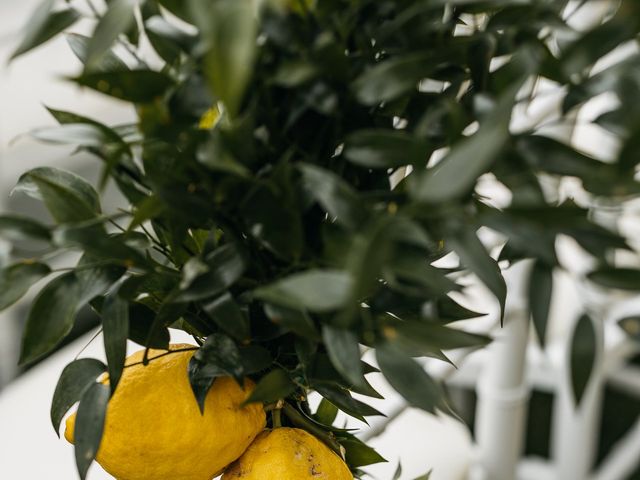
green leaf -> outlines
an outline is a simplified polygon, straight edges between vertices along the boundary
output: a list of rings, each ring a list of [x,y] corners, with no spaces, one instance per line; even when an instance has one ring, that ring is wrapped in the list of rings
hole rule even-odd
[[[29,289],[33,284],[45,277],[49,274],[51,270],[46,264],[29,262],[23,262],[10,265],[4,268],[0,269],[0,311],[6,309],[20,299]]]
[[[51,405],[50,416],[53,427],[59,437],[59,429],[62,419],[72,406],[81,399],[83,395],[96,381],[98,377],[106,371],[106,367],[101,361],[90,358],[82,358],[69,363],[62,372],[56,386]]]
[[[78,77],[70,79],[82,86],[88,87],[110,96],[129,102],[141,104],[151,102],[164,96],[174,84],[174,80],[164,73],[148,70],[122,70],[104,72],[95,72],[85,73]]]
[[[366,105],[373,105],[392,100],[410,91],[417,91],[418,83],[429,76],[433,71],[448,61],[453,62],[452,52],[441,53],[431,52],[427,53],[410,54],[400,57],[386,60],[375,65],[360,75],[352,84],[352,89],[359,101]]]
[[[135,22],[134,12],[137,4],[136,0],[113,0],[108,4],[108,9],[102,16],[98,22],[88,42],[86,50],[86,70],[93,70],[96,65],[99,65],[104,55],[111,47],[118,37],[129,29]]]
[[[365,385],[365,381],[360,359],[361,355],[357,336],[352,331],[333,327],[328,325],[323,325],[322,331],[324,343],[332,363],[338,372],[347,380],[352,384],[356,386],[361,386]]]
[[[469,348],[486,346],[492,340],[486,336],[469,333],[459,329],[447,327],[434,322],[416,321],[391,322],[383,327],[383,332],[389,343],[396,345],[403,350],[418,352],[426,356],[439,356],[440,351],[461,348]]]
[[[593,321],[588,315],[582,315],[576,324],[571,341],[570,359],[571,385],[575,403],[577,408],[587,387],[595,363],[596,355],[598,355],[596,343],[596,333],[594,328]]]
[[[348,183],[332,172],[310,164],[300,164],[299,168],[302,174],[304,188],[336,222],[348,228],[356,229],[363,223],[367,216],[367,212],[362,201],[358,195]]]
[[[119,71],[128,69],[127,64],[111,50],[109,50],[101,54],[100,58],[93,62],[91,67],[92,71],[97,72]],[[83,64],[87,64],[88,54],[88,49],[90,38],[76,33],[70,33],[66,35],[67,42],[75,55]]]
[[[378,463],[387,462],[387,460],[374,450],[374,449],[353,436],[347,439],[340,439],[340,443],[345,449],[345,459],[350,468],[354,468]]]
[[[244,404],[259,402],[265,403],[272,403],[285,398],[295,391],[295,386],[285,371],[280,369],[275,369],[260,379],[249,397],[245,400]]]
[[[436,409],[444,411],[450,410],[446,403],[442,387],[427,374],[423,367],[414,360],[388,345],[378,345],[376,349],[376,357],[381,371],[387,380],[395,390],[403,396],[410,405],[424,410],[430,413],[435,413]]]
[[[367,168],[395,168],[407,165],[424,164],[428,160],[429,146],[426,142],[415,137],[403,131],[383,129],[373,129],[369,130],[361,130],[351,134],[346,138],[343,156],[353,163]]]
[[[339,411],[338,408],[326,399],[323,397],[320,403],[314,416],[315,416],[316,420],[322,424],[329,426],[331,426],[335,420]]]
[[[338,309],[346,304],[350,298],[352,283],[351,277],[342,270],[309,270],[291,275],[268,285],[254,290],[255,297],[270,303],[294,309],[305,309],[314,312],[325,312]]]
[[[515,92],[511,87],[503,94],[494,110],[484,118],[477,132],[453,145],[450,152],[433,167],[421,172],[417,172],[411,176],[411,194],[417,201],[425,203],[440,203],[454,201],[470,193],[473,189],[477,179],[489,169],[498,159],[509,139],[509,125]]]
[[[24,173],[20,178],[14,191],[22,192],[31,197],[42,200],[55,220],[61,223],[66,222],[78,222],[94,218],[101,210],[97,192],[87,181],[75,174],[67,171],[50,167],[40,167]]]
[[[202,308],[207,314],[220,328],[230,335],[238,340],[245,340],[249,338],[249,321],[238,305],[233,297],[228,291],[218,297],[202,305]]]
[[[241,276],[246,266],[243,258],[236,245],[231,243],[222,246],[210,253],[203,260],[193,257],[185,266],[183,270],[183,280],[180,285],[180,292],[175,296],[175,301],[186,302],[204,299],[219,295],[235,283]],[[190,272],[198,263],[201,269],[194,276]]]
[[[240,352],[234,341],[226,335],[216,333],[208,336],[205,342],[190,360],[188,368],[189,381],[200,409],[204,413],[206,396],[217,377],[224,376],[232,376],[239,383],[243,383],[244,369]]]
[[[320,337],[312,319],[306,311],[288,308],[276,305],[265,304],[264,309],[265,313],[270,320],[277,325],[280,325],[301,336],[312,340],[316,340]]]
[[[0,238],[7,239],[11,241],[19,242],[27,240],[32,240],[49,241],[51,237],[49,229],[45,226],[30,218],[14,215],[0,215]]]
[[[392,480],[400,480],[400,478],[402,474],[402,467],[400,461],[399,461],[395,472]]]
[[[139,303],[132,303],[130,306],[129,317],[130,321],[129,328],[129,338],[140,345],[145,347],[159,349],[168,349],[170,338],[169,330],[165,327],[159,328],[154,328],[155,312],[149,308]]]
[[[93,383],[84,393],[81,398],[77,413],[74,432],[75,457],[78,470],[81,479],[85,480],[87,472],[97,453],[101,442],[103,432],[107,406],[110,396],[110,392],[109,387],[100,383]]]
[[[55,11],[51,11],[55,2],[52,0],[48,0],[41,3],[32,15],[24,29],[24,35],[21,42],[9,58],[13,59],[41,45],[75,23],[80,18],[80,14],[73,8],[65,8]]]
[[[529,308],[533,321],[534,327],[541,345],[545,345],[547,323],[550,307],[553,288],[553,270],[547,265],[537,260],[534,264],[530,275],[528,288],[529,292]]]
[[[206,49],[205,60],[205,72],[213,94],[222,101],[229,115],[234,118],[239,111],[245,91],[252,74],[257,45],[256,39],[257,29],[253,3],[249,0],[218,0],[212,3],[204,0],[190,0],[189,4],[193,18],[199,26]]]
[[[610,288],[635,291],[640,289],[640,270],[629,268],[600,267],[586,275],[590,280],[605,287]]]
[[[334,386],[324,384],[320,385],[313,385],[313,388],[323,397],[347,414],[362,421],[362,422],[367,423],[364,417],[369,416],[384,416],[381,412],[370,406],[353,398],[348,390]]]
[[[449,240],[450,246],[460,258],[461,262],[474,273],[478,276],[482,282],[486,285],[499,301],[501,310],[501,320],[504,314],[504,309],[506,298],[506,285],[498,264],[489,254],[472,229],[468,229],[460,232]]]
[[[127,340],[129,333],[129,307],[128,302],[116,293],[106,296],[101,314],[102,318],[103,336],[105,350],[108,366],[109,379],[112,392],[115,392],[124,368],[126,355]]]
[[[80,270],[76,272],[71,272],[57,277],[46,285],[40,292],[32,304],[23,336],[20,360],[20,364],[29,363],[40,358],[55,348],[71,329],[78,311],[92,299],[103,293],[123,274],[124,270],[120,268],[107,266]]]

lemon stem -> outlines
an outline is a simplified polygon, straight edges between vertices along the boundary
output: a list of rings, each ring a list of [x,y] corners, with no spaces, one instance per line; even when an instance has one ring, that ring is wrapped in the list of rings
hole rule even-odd
[[[278,428],[282,427],[281,416],[281,409],[275,409],[271,411],[271,412],[273,428]]]

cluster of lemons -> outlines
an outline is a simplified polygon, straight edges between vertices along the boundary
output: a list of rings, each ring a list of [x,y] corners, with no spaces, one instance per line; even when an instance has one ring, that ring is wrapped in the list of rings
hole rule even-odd
[[[352,480],[352,474],[342,459],[314,436],[301,429],[285,428],[265,429],[266,415],[261,403],[242,404],[255,385],[247,378],[242,389],[234,379],[226,377],[218,378],[206,396],[204,413],[201,413],[193,396],[186,372],[189,361],[194,352],[189,345],[175,344],[170,347],[171,352],[156,350],[149,351],[147,366],[142,364],[144,350],[127,357],[126,367],[117,388],[108,405],[103,436],[96,460],[117,480],[210,480],[223,473],[222,480],[242,479],[247,480]],[[74,436],[75,413],[66,420],[65,437],[72,443]],[[108,378],[103,378],[101,382],[108,383]]]

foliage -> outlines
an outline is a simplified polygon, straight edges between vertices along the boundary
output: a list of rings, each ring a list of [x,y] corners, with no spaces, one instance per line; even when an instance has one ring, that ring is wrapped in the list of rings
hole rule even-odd
[[[139,118],[135,124],[110,126],[76,113],[50,109],[59,126],[33,132],[41,141],[76,145],[102,161],[101,188],[113,181],[123,195],[122,210],[102,212],[98,191],[81,177],[56,168],[39,168],[23,174],[15,190],[42,200],[54,219],[50,226],[17,216],[0,216],[0,235],[17,240],[34,239],[49,245],[46,259],[19,259],[0,270],[0,307],[5,308],[20,298],[35,281],[54,273],[46,263],[51,253],[71,249],[84,253],[79,263],[43,287],[33,304],[24,335],[21,363],[34,362],[53,349],[68,333],[80,308],[89,304],[101,315],[109,366],[79,360],[63,372],[52,414],[55,429],[67,409],[80,399],[79,418],[101,419],[106,397],[90,381],[108,368],[112,392],[122,371],[127,338],[147,347],[167,347],[169,326],[189,332],[200,346],[188,370],[196,397],[200,402],[218,376],[252,377],[259,383],[252,400],[283,406],[283,423],[309,429],[339,452],[341,445],[352,470],[383,459],[349,432],[333,425],[338,410],[361,420],[380,413],[351,394],[380,397],[364,377],[375,369],[360,359],[361,346],[375,349],[381,372],[411,405],[430,411],[449,409],[442,387],[423,370],[415,358],[426,356],[446,359],[442,350],[485,345],[489,339],[449,327],[450,322],[475,316],[447,295],[462,289],[456,271],[473,272],[504,305],[506,290],[500,267],[477,235],[482,226],[509,239],[499,255],[504,264],[532,257],[531,309],[540,340],[544,339],[554,269],[559,268],[554,239],[569,235],[598,262],[589,279],[612,288],[638,289],[640,272],[610,265],[608,253],[630,248],[622,237],[593,222],[587,205],[550,198],[540,179],[576,177],[590,197],[621,201],[640,192],[635,178],[640,120],[633,106],[640,89],[640,62],[635,54],[595,73],[596,62],[624,43],[634,42],[640,28],[640,3],[622,0],[603,23],[581,33],[567,23],[567,0],[270,0],[110,0],[103,4],[45,1],[29,24],[15,57],[35,48],[83,18],[94,22],[93,35],[66,34],[70,47],[86,67],[70,81],[133,105]],[[554,139],[538,124],[517,131],[510,122],[514,109],[526,107],[541,80],[564,88],[563,110],[554,123],[562,128],[581,105],[605,92],[614,92],[620,104],[593,121],[619,139],[623,146],[613,162],[595,158]],[[498,209],[475,191],[479,177],[491,177],[512,192],[510,206]],[[582,366],[576,384],[577,397],[585,389],[592,352],[581,338],[586,319],[576,332],[577,352],[572,358]],[[87,444],[78,438],[83,474],[95,450],[96,432],[86,428]],[[453,251],[461,261],[458,269],[439,268],[432,263]],[[325,398],[319,410],[312,414],[306,401],[311,390]]]

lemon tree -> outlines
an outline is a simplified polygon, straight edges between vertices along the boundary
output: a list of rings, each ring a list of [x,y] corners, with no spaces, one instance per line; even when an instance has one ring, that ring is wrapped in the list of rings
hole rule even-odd
[[[640,2],[616,1],[603,22],[584,32],[571,27],[572,8],[589,3],[560,0],[111,0],[45,1],[38,7],[12,57],[17,57],[62,34],[84,66],[68,81],[135,107],[136,122],[113,126],[53,104],[47,108],[59,125],[33,132],[41,141],[74,145],[93,154],[103,170],[97,186],[68,171],[51,167],[31,169],[20,178],[14,192],[41,200],[52,217],[48,223],[10,214],[0,216],[0,236],[16,242],[15,256],[0,269],[0,309],[17,302],[35,282],[47,278],[32,304],[22,340],[21,364],[32,364],[52,352],[71,331],[79,310],[88,305],[99,314],[108,363],[82,357],[63,371],[53,399],[51,415],[55,430],[78,401],[77,413],[70,422],[81,479],[93,460],[121,465],[122,434],[114,433],[118,422],[153,425],[133,435],[147,464],[158,453],[191,479],[213,475],[235,460],[224,478],[233,478],[246,469],[259,473],[291,450],[293,437],[335,478],[360,477],[362,467],[385,458],[334,422],[339,411],[360,420],[381,414],[365,400],[381,397],[366,378],[378,369],[410,405],[429,411],[451,411],[443,387],[423,370],[417,358],[425,356],[447,360],[446,349],[485,346],[491,339],[452,327],[450,323],[479,316],[454,300],[462,274],[474,273],[504,306],[507,288],[500,269],[525,258],[535,260],[529,290],[532,322],[543,343],[554,269],[560,268],[554,243],[559,236],[570,237],[595,260],[587,279],[613,289],[640,289],[640,271],[610,264],[611,250],[633,251],[625,237],[598,224],[587,208],[596,200],[614,205],[638,195],[638,111],[634,107],[640,88],[640,64],[636,55],[618,57],[594,69],[597,61],[635,41],[640,30]],[[617,107],[585,122],[608,132],[621,146],[613,159],[595,158],[555,139],[549,131],[571,121],[577,108],[605,92],[618,97]],[[541,84],[561,87],[561,108],[552,124],[510,127],[513,111],[527,106]],[[575,333],[573,388],[578,402],[592,370],[594,335],[587,316]],[[476,190],[480,177],[493,179],[509,192],[510,201],[499,209]],[[558,200],[542,187],[566,177],[581,185],[581,197]],[[236,428],[247,440],[231,442],[233,454],[203,466],[197,453],[216,451]],[[198,347],[188,353],[169,350],[169,327],[190,333]],[[114,184],[122,195],[120,209],[104,211],[100,196],[107,184]],[[49,260],[68,249],[82,254],[78,263],[54,271]],[[503,238],[500,253],[488,251],[477,233],[482,227]],[[42,244],[42,257],[22,257],[19,246],[25,239]],[[140,344],[139,365],[125,362],[127,340]],[[274,454],[270,460],[255,457],[254,436]],[[243,432],[243,414],[234,418],[236,408],[259,410]],[[184,418],[160,408],[167,400],[188,412]],[[246,397],[228,413],[219,406],[243,393]],[[364,347],[375,351],[376,366],[360,359]],[[294,472],[314,466],[293,464],[290,456],[280,462]],[[317,411],[308,406],[311,391],[323,398]],[[449,269],[433,263],[449,254],[454,263]],[[90,36],[75,33],[78,21],[90,26]],[[146,478],[141,470],[129,478]]]

